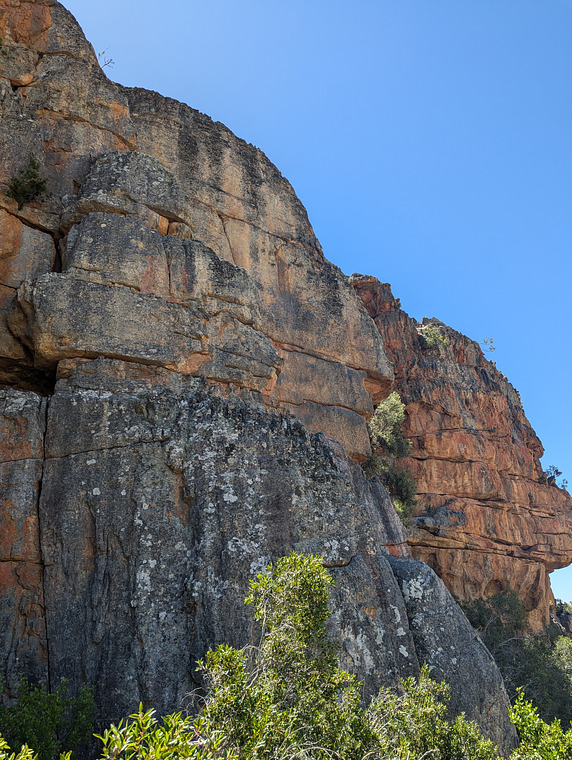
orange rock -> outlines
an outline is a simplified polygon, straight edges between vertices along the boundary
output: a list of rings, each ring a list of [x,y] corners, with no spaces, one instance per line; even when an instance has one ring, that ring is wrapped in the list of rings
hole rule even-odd
[[[542,472],[539,460],[543,450],[522,409],[518,393],[492,363],[486,360],[478,344],[435,320],[419,324],[400,309],[388,285],[369,277],[355,276],[352,282],[383,338],[395,375],[395,386],[406,406],[405,435],[412,440],[410,464],[418,483],[417,520],[409,539],[413,555],[431,565],[458,599],[469,600],[513,588],[523,601],[533,630],[547,625],[552,598],[548,572],[572,563],[572,499],[566,491],[538,482]],[[447,340],[431,348],[423,338],[423,330],[432,322]]]

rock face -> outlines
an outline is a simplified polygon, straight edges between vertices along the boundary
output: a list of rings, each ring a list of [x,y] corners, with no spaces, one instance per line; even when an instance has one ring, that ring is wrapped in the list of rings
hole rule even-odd
[[[380,482],[366,480],[358,463],[371,454],[365,421],[392,386],[393,373],[378,329],[347,278],[324,258],[303,208],[287,181],[261,152],[189,107],[144,90],[124,88],[107,80],[72,16],[55,0],[0,0],[0,152],[0,434],[0,536],[0,659],[9,697],[22,673],[54,686],[63,678],[95,685],[101,723],[119,719],[142,702],[163,712],[175,709],[197,685],[194,661],[222,640],[241,645],[250,638],[252,623],[243,606],[248,579],[270,560],[293,549],[320,553],[336,578],[330,632],[341,644],[341,663],[364,679],[366,695],[417,671],[424,660],[451,685],[453,711],[466,710],[505,751],[515,742],[500,674],[442,583],[426,565],[411,559],[405,533]],[[47,180],[46,196],[19,207],[6,190],[32,154]],[[450,428],[434,426],[432,410],[418,420],[416,463],[425,459]],[[518,416],[524,438],[512,459],[533,471],[532,434]],[[478,496],[492,499],[501,478],[486,470]],[[392,357],[402,336],[386,336]],[[535,548],[530,557],[540,568],[543,549]],[[460,468],[459,484],[474,477]],[[435,481],[427,469],[427,495]],[[514,491],[521,481],[508,477]]]
[[[199,684],[194,664],[208,648],[225,641],[239,646],[254,638],[253,621],[243,602],[249,579],[270,561],[292,549],[320,554],[336,579],[332,600],[331,634],[341,645],[341,663],[364,679],[366,696],[406,675],[416,675],[425,660],[435,677],[452,683],[452,710],[468,712],[506,750],[515,740],[507,719],[507,698],[496,666],[443,584],[425,564],[410,559],[405,533],[380,482],[366,480],[361,467],[347,458],[342,447],[275,411],[268,411],[255,394],[248,396],[158,367],[100,358],[80,364],[57,383],[49,404],[32,392],[4,391],[6,425],[16,412],[28,414],[28,438],[40,433],[43,446],[41,493],[38,500],[34,468],[27,483],[6,483],[6,498],[32,491],[36,500],[13,512],[18,519],[11,544],[18,586],[8,577],[1,610],[6,623],[5,672],[12,687],[23,670],[42,679],[47,655],[50,682],[93,683],[102,726],[127,714],[141,701],[163,713],[177,708]],[[30,545],[35,548],[41,535],[41,562],[36,554],[16,556],[27,519]]]
[[[55,1],[2,0],[0,27],[4,53],[0,58],[0,150],[5,158],[0,169],[0,219],[7,234],[0,271],[0,312],[3,317],[1,375],[5,382],[45,391],[59,361],[102,354],[166,366],[186,374],[200,374],[222,383],[254,385],[269,398],[267,403],[291,411],[312,430],[332,434],[352,455],[364,459],[370,450],[363,418],[373,411],[371,396],[384,397],[393,378],[379,335],[342,272],[325,260],[303,208],[289,184],[259,150],[234,136],[227,128],[184,105],[151,92],[120,87],[107,79],[71,15]],[[32,154],[38,158],[47,180],[47,193],[41,204],[18,205],[4,194],[8,184]],[[127,313],[131,315],[125,347],[118,345],[112,328],[125,329]],[[6,319],[22,280],[36,281],[18,293],[18,316]],[[51,323],[49,305],[56,296],[61,320]],[[107,233],[92,246],[94,226],[108,224]],[[158,333],[151,337],[146,327],[150,318]],[[87,312],[84,328],[76,317]],[[191,279],[202,278],[199,292]],[[77,312],[63,307],[73,301]]]
[[[409,541],[414,556],[430,565],[458,599],[470,600],[510,589],[516,591],[525,605],[532,629],[547,626],[552,600],[548,572],[572,563],[572,499],[568,493],[543,481],[541,464],[542,447],[524,414],[518,393],[490,361],[486,360],[478,344],[434,319],[419,324],[400,309],[388,286],[371,277],[353,276],[353,284],[379,329],[395,371],[395,386],[406,406],[405,435],[412,440],[411,458],[408,463],[417,478],[419,513]],[[427,329],[445,338],[427,342]]]

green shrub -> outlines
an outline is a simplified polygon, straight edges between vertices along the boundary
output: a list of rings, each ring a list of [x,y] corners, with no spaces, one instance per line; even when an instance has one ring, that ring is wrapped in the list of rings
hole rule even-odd
[[[6,195],[14,199],[17,203],[20,209],[24,204],[42,196],[46,190],[46,179],[41,176],[40,171],[40,164],[33,155],[30,155],[26,166],[20,170],[19,174],[11,178]]]
[[[398,464],[398,460],[409,455],[412,443],[403,435],[402,427],[405,417],[405,406],[395,390],[378,405],[368,425],[368,431],[373,452],[371,456],[362,466],[368,478],[378,476],[383,483],[391,497],[395,508],[405,525],[409,522],[416,505],[416,481],[410,469]]]
[[[368,424],[368,431],[372,447],[382,449],[385,454],[400,458],[408,456],[411,448],[411,442],[405,438],[402,432],[402,427],[405,417],[405,406],[397,392],[393,391],[386,399],[380,402]]]
[[[478,598],[470,602],[461,603],[464,612],[474,628],[478,630],[483,641],[494,656],[498,647],[506,641],[523,634],[528,624],[528,617],[521,600],[514,591],[508,590],[493,595],[486,599]]]
[[[121,721],[117,726],[113,725],[98,737],[103,745],[100,756],[101,760],[126,760],[130,758],[147,758],[155,760],[218,760],[222,757],[226,760],[239,760],[233,753],[222,750],[223,736],[203,730],[204,722],[201,718],[195,721],[178,713],[163,717],[160,722],[156,719],[154,710],[143,712],[141,704],[137,713],[131,715],[128,721]]]
[[[338,668],[336,647],[328,640],[326,632],[329,590],[333,582],[319,557],[307,557],[292,553],[252,581],[248,601],[262,629],[259,645],[236,649],[224,645],[208,653],[200,666],[205,675],[208,688],[202,715],[193,719],[178,713],[157,719],[153,710],[139,711],[103,732],[100,760],[342,760],[498,760],[494,746],[480,732],[478,726],[461,715],[451,722],[447,713],[448,685],[431,680],[427,666],[422,667],[419,679],[404,679],[398,690],[385,689],[365,708],[360,705],[361,685],[353,676]],[[520,695],[510,713],[522,739],[522,746],[511,755],[511,760],[571,760],[572,732],[565,733],[557,720],[548,725],[540,718],[535,708]],[[0,760],[37,760],[33,752],[25,747],[10,756],[8,745],[0,736]]]
[[[33,748],[39,760],[54,760],[62,752],[73,750],[89,740],[92,733],[95,714],[95,704],[91,689],[83,687],[78,697],[67,696],[67,682],[62,682],[54,693],[49,693],[41,687],[29,684],[27,680],[22,679],[16,703],[10,706],[0,705],[0,733],[13,748],[27,745]]]
[[[555,601],[555,610],[557,614],[564,613],[572,613],[572,604],[557,598]]]
[[[513,706],[510,710],[510,718],[517,728],[521,742],[520,746],[511,754],[511,760],[570,760],[572,756],[572,728],[565,732],[564,731],[559,720],[555,718],[549,725],[542,720],[533,704],[525,699],[524,694],[520,692]]]
[[[10,747],[3,737],[0,734],[0,760],[36,760],[36,756],[30,748],[26,746],[22,746],[18,753],[14,752],[10,754]]]
[[[420,334],[424,348],[431,350],[439,348],[442,346],[447,346],[450,342],[449,337],[441,332],[440,328],[436,324],[431,324],[428,326],[423,328]]]
[[[209,729],[224,733],[232,751],[242,758],[293,757],[323,759],[340,756],[349,760],[360,760],[375,747],[375,738],[368,725],[366,714],[360,707],[360,687],[354,676],[337,668],[337,648],[328,640],[325,625],[329,617],[328,600],[332,578],[323,567],[320,558],[291,553],[252,581],[247,603],[253,606],[255,618],[262,624],[261,645],[253,650],[237,650],[225,645],[208,654],[201,664],[209,689],[209,694],[203,716]]]
[[[470,622],[479,633],[501,670],[510,699],[515,700],[522,686],[527,697],[533,699],[542,719],[549,721],[559,718],[566,727],[572,722],[572,640],[562,635],[558,626],[550,626],[544,631],[534,635],[524,635],[528,622],[522,603],[512,590],[494,595],[486,600],[480,599],[461,604]]]

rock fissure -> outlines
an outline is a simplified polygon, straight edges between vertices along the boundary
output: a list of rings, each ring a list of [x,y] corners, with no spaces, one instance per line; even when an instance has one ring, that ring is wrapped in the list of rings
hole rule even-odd
[[[126,150],[130,151],[134,151],[136,147],[135,141],[124,136],[121,132],[117,132],[99,124],[94,123],[76,113],[64,109],[60,110],[56,110],[47,108],[42,108],[39,115],[49,114],[53,114],[61,118],[65,121],[78,122],[86,124],[94,129],[102,131],[112,135],[123,145]]]

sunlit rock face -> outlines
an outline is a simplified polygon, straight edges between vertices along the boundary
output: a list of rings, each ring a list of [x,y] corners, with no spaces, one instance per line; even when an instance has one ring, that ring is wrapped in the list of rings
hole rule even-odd
[[[340,662],[363,679],[366,696],[429,663],[435,676],[451,682],[453,711],[466,710],[504,750],[515,742],[500,674],[442,583],[426,565],[412,560],[404,531],[380,482],[366,480],[359,463],[371,453],[365,422],[394,380],[378,329],[346,277],[324,258],[303,208],[289,184],[261,152],[191,108],[151,92],[110,83],[72,16],[54,0],[0,0],[0,143],[0,469],[0,661],[9,696],[22,673],[53,686],[66,677],[75,689],[84,680],[95,686],[101,725],[124,716],[142,702],[163,712],[178,709],[184,696],[197,687],[196,660],[217,643],[244,644],[254,631],[242,602],[250,577],[271,560],[293,549],[321,554],[337,581],[332,599],[331,636],[340,643]],[[20,205],[6,191],[33,154],[48,185],[44,196]]]
[[[378,328],[395,371],[395,386],[406,406],[405,435],[413,441],[409,463],[418,483],[418,515],[409,542],[414,556],[430,565],[458,599],[470,600],[510,589],[517,592],[527,610],[531,627],[538,630],[548,624],[552,600],[548,572],[572,563],[572,499],[566,491],[546,483],[539,460],[544,450],[524,414],[518,392],[484,355],[478,344],[434,319],[418,323],[401,310],[388,285],[370,277],[354,276],[353,283]],[[444,338],[431,348],[423,334],[433,324]]]
[[[183,104],[148,91],[121,87],[107,80],[92,49],[69,14],[59,3],[47,2],[3,2],[0,31],[8,52],[0,58],[0,85],[2,94],[0,222],[3,230],[0,300],[3,331],[0,379],[39,388],[60,361],[86,356],[107,355],[158,364],[179,372],[260,390],[271,404],[290,411],[312,430],[329,433],[359,460],[369,455],[369,443],[363,419],[372,413],[371,394],[386,396],[393,377],[379,335],[344,275],[324,258],[303,207],[289,184],[259,150],[233,135],[227,128]],[[8,184],[32,154],[39,160],[48,186],[42,202],[19,206],[4,194]],[[77,313],[87,313],[84,326],[72,315],[58,323],[48,321],[46,307],[58,292],[58,310],[73,301]],[[60,277],[47,276],[16,296],[19,285],[55,271]],[[6,328],[6,317],[17,300],[21,314]],[[126,331],[129,354],[111,337]],[[195,266],[202,284],[198,291],[192,281]],[[98,321],[109,326],[107,336]],[[137,223],[149,232],[136,232]]]

